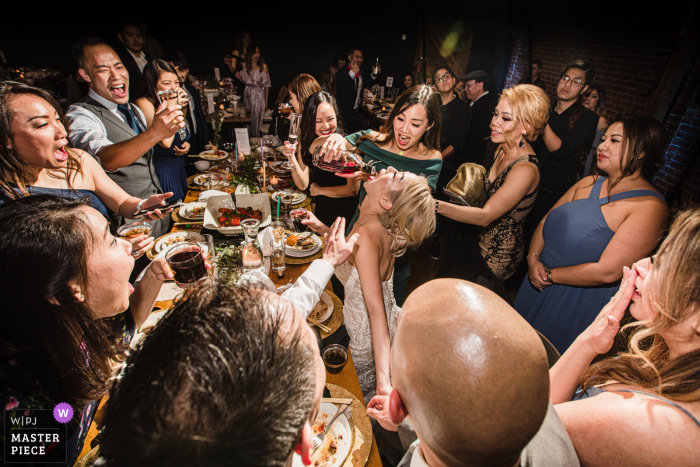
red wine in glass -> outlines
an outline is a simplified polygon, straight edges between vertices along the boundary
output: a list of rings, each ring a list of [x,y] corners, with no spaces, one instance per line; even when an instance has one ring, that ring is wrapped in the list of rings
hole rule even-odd
[[[207,272],[204,260],[201,253],[201,249],[198,245],[186,244],[174,246],[166,255],[166,259],[174,274],[174,278],[177,285],[185,288],[207,277]]]

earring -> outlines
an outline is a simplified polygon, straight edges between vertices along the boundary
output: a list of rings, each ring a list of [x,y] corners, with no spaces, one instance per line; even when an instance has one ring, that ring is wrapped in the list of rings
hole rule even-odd
[[[523,149],[525,144],[524,139],[524,135],[521,135],[521,140],[519,142],[519,148],[522,149]]]
[[[85,297],[84,294],[81,294],[80,297],[80,301],[83,302],[85,301]]]

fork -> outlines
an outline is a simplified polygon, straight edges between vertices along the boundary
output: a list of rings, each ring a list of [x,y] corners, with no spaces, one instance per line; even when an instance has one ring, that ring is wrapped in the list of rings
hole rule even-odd
[[[331,420],[326,426],[322,433],[315,436],[312,440],[313,448],[312,453],[316,451],[323,443],[327,432],[331,426],[339,416],[345,414],[348,410],[348,409],[352,410],[352,405],[344,404],[339,407],[337,412]]]

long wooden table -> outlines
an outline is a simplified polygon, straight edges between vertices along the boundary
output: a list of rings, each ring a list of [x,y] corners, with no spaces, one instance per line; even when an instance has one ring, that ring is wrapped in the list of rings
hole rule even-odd
[[[340,373],[333,375],[326,372],[326,382],[343,388],[351,392],[364,406],[364,401],[352,355],[348,352],[348,362]],[[101,402],[91,425],[82,451],[78,459],[78,461],[99,443],[99,438],[95,439],[100,432],[103,409],[107,396]],[[280,278],[271,270],[269,276],[273,283],[278,287],[289,283],[293,283],[304,273],[311,263],[299,265],[286,264],[284,276]],[[365,465],[369,467],[381,467],[382,465],[375,439],[373,437],[372,442],[372,446],[368,460]],[[184,202],[192,202],[198,199],[199,191],[189,191]],[[330,291],[333,291],[330,281],[325,288]],[[177,231],[182,230],[180,227],[176,226],[171,231]]]

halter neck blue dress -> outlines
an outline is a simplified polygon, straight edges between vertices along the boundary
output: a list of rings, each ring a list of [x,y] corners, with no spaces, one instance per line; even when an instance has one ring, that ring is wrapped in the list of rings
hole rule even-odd
[[[83,189],[75,189],[77,190],[54,188],[49,188],[34,186],[27,187],[27,188],[30,195],[34,195],[47,194],[65,198],[75,198],[84,197],[90,199],[92,207],[101,213],[105,218],[109,219],[106,207],[104,205],[97,197],[94,191]],[[8,202],[12,199],[7,194],[0,190],[0,204]],[[19,189],[15,188],[15,190],[19,192]]]
[[[550,212],[543,227],[545,247],[541,254],[540,261],[549,268],[564,267],[586,263],[597,262],[615,234],[607,224],[601,210],[601,206],[607,203],[635,197],[654,196],[664,200],[657,192],[650,190],[634,190],[599,198],[602,185],[606,178],[600,176],[596,181],[588,198],[576,200],[562,205]],[[557,284],[550,285],[541,292],[532,285],[526,275],[523,281],[514,302],[515,309],[536,329],[548,338],[562,354],[573,342],[594,320],[600,311],[610,300],[619,288],[619,282],[592,287],[580,287]]]

